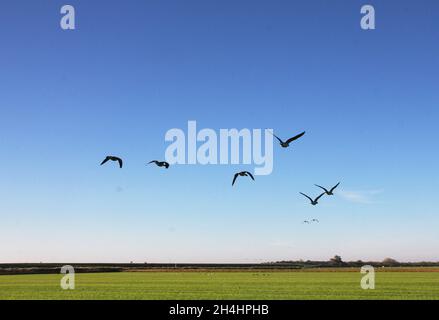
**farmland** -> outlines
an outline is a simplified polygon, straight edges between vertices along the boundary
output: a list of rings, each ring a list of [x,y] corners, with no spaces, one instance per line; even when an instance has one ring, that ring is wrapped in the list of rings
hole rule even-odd
[[[76,288],[72,290],[61,290],[60,285],[61,274],[44,274],[4,275],[0,276],[0,299],[146,299],[150,300],[161,299],[290,299],[296,300],[309,299],[439,299],[439,274],[437,268],[417,268],[409,271],[402,269],[376,273],[376,290],[364,290],[360,288],[361,273],[350,270],[334,270],[326,269],[303,272],[279,270],[237,271],[200,270],[196,271],[164,271],[85,273],[76,274]]]

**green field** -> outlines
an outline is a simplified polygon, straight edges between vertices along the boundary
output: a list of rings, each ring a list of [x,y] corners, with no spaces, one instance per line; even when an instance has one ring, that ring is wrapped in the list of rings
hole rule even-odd
[[[76,290],[61,290],[60,285],[61,275],[54,274],[48,275],[8,275],[0,276],[0,299],[439,299],[439,272],[376,272],[376,290],[364,290],[360,288],[360,280],[362,276],[359,272],[250,272],[241,272],[133,272],[76,274]]]

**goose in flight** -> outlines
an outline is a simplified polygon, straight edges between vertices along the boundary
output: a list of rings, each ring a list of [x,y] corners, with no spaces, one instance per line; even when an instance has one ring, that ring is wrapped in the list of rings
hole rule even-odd
[[[340,182],[338,183],[333,187],[329,190],[328,190],[325,188],[319,185],[314,185],[324,190],[327,195],[334,195],[333,191],[339,186]]]
[[[294,141],[298,139],[304,135],[305,133],[305,131],[285,141],[284,141],[277,136],[273,133],[270,130],[270,132],[279,142],[282,147],[285,148],[289,147],[289,144]]]
[[[312,219],[311,222],[315,222],[319,223],[319,220],[317,219]]]
[[[319,195],[317,198],[313,199],[307,195],[301,192],[299,193],[301,194],[310,200],[311,204],[314,206],[318,204],[318,200],[325,194],[326,194],[325,192]]]
[[[154,163],[158,166],[161,167],[165,167],[167,170],[169,167],[169,163],[165,161],[164,161],[153,160],[148,163],[149,164]]]
[[[246,171],[241,171],[243,172],[239,172],[235,174],[233,179],[232,186],[234,185],[236,180],[238,176],[248,176],[253,180],[255,180],[253,176],[250,172]]]
[[[123,164],[123,162],[121,158],[114,156],[106,156],[106,158],[102,161],[100,165],[102,165],[106,163],[106,162],[110,160],[113,161],[117,161],[119,163],[119,167],[122,168]]]
[[[308,224],[311,223],[307,220],[305,220],[301,223],[304,224]]]

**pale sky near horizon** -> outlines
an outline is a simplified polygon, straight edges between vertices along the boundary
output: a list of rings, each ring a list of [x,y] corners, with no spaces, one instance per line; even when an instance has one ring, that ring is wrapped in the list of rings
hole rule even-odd
[[[31,1],[19,0],[0,3],[0,250],[0,262],[257,262],[279,260],[327,260],[338,253],[345,260],[381,260],[389,256],[401,261],[439,261],[439,211],[435,202],[439,185],[439,128],[439,2],[430,1],[390,1],[188,0],[68,1],[76,10],[76,30],[64,31],[60,27],[62,1]],[[196,120],[198,129],[271,128],[285,139],[306,129],[306,135],[286,150],[274,145],[274,173],[256,177],[256,181],[241,177],[233,188],[231,182],[235,171],[254,169],[252,165],[176,165],[167,170],[145,165],[151,159],[163,159],[168,144],[163,137],[171,127],[186,131],[189,120]],[[299,192],[314,195],[320,194],[314,184],[330,186],[342,181],[334,197],[325,197],[313,208]],[[376,11],[376,30],[367,31],[360,29],[361,5],[373,4]],[[113,163],[98,165],[108,153],[121,156],[126,161],[122,170]],[[320,223],[305,225],[302,220],[319,219]]]

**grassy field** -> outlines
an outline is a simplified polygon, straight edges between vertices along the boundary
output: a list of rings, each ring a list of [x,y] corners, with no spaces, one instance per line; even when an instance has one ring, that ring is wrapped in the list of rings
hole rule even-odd
[[[430,272],[424,269],[423,272],[376,272],[376,290],[361,290],[360,285],[360,280],[362,276],[359,272],[347,272],[343,271],[331,272],[250,272],[133,272],[76,274],[76,289],[67,291],[60,288],[61,275],[52,274],[48,275],[10,275],[0,276],[0,299],[439,299],[439,272]]]

